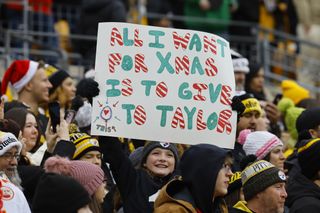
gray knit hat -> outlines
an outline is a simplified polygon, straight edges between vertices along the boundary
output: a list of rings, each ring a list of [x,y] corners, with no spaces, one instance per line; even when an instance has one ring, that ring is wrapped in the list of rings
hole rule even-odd
[[[286,182],[286,177],[284,173],[269,162],[264,160],[260,160],[248,166],[242,171],[241,176],[243,188],[243,192],[245,197],[246,202],[247,201],[254,197],[257,194],[272,185],[281,182]]]
[[[142,151],[141,162],[140,164],[142,168],[145,162],[147,158],[147,157],[152,150],[156,148],[166,149],[172,151],[174,155],[175,161],[175,169],[177,166],[179,161],[179,157],[177,148],[174,144],[166,142],[162,142],[152,141],[151,142],[147,142],[144,147]]]

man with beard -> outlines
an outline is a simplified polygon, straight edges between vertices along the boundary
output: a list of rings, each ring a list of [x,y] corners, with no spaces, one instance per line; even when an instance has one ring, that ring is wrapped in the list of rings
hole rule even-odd
[[[19,178],[17,172],[17,165],[22,147],[22,145],[12,133],[0,132],[0,180],[3,185],[1,188],[3,195],[2,199],[6,212],[17,212],[15,213],[23,212],[27,212],[25,213],[31,212],[27,201],[22,191],[16,186],[9,181],[12,179],[18,182]],[[9,180],[6,176],[10,177]]]

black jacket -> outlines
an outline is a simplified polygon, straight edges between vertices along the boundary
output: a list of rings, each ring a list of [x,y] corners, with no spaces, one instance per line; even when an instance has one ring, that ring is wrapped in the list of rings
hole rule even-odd
[[[319,213],[320,211],[320,187],[315,184],[300,173],[297,173],[295,176],[290,178],[288,183],[287,186],[287,190],[288,196],[286,200],[286,204],[290,209],[290,213]]]
[[[185,151],[181,159],[180,164],[180,168],[182,179],[194,199],[196,208],[204,213],[215,212],[219,209],[220,199],[216,197],[214,203],[212,203],[213,194],[218,174],[224,163],[226,157],[230,152],[221,148],[217,147],[213,145],[203,144],[192,146],[192,147]]]
[[[104,154],[104,159],[110,164],[110,168],[119,190],[122,199],[124,212],[129,213],[149,213],[153,212],[154,199],[152,202],[151,197],[157,193],[170,179],[172,175],[162,178],[152,177],[146,170],[142,169],[135,169],[133,165],[127,155],[122,151],[120,143],[117,138],[111,137],[100,137],[99,140],[101,149]]]

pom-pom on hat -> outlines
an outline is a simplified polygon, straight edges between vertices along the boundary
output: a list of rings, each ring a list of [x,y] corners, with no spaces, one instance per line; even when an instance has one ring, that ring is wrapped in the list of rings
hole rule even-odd
[[[34,61],[28,60],[15,60],[6,71],[2,80],[1,89],[1,94],[5,94],[9,83],[11,83],[14,89],[18,92],[20,92],[23,87],[30,81],[35,74],[38,68],[39,64],[39,63]]]
[[[248,59],[242,56],[242,55],[235,51],[231,49],[231,55],[233,64],[234,72],[239,72],[248,73],[249,71],[249,63]]]
[[[177,147],[173,144],[167,142],[163,142],[151,141],[146,143],[142,151],[141,160],[141,164],[139,165],[143,166],[144,162],[145,163],[148,156],[151,151],[156,148],[166,149],[172,151],[174,155],[175,161],[175,169],[177,166],[179,161],[179,157]]]
[[[316,175],[319,170],[320,172],[320,140],[318,137],[317,139],[313,139],[308,142],[303,146],[301,146],[298,150],[298,161],[301,168],[301,173],[308,178],[311,179]]]
[[[44,167],[46,171],[72,177],[75,179],[86,189],[90,196],[94,194],[104,181],[104,173],[102,169],[96,165],[85,161],[77,160],[71,161],[66,158],[58,157],[49,157],[45,163]]]
[[[49,94],[52,94],[57,88],[58,87],[59,87],[66,78],[70,77],[70,76],[66,71],[62,70],[59,70],[55,72],[50,76],[49,75],[49,80],[52,85],[52,88],[49,89]]]
[[[294,140],[297,140],[298,136],[298,133],[296,127],[296,120],[305,109],[300,107],[296,107],[291,99],[283,97],[279,102],[277,105],[277,107],[280,111],[284,117],[285,124],[291,136]]]
[[[270,186],[274,184],[282,182],[286,182],[286,177],[284,173],[269,162],[264,160],[260,160],[248,166],[242,171],[241,176],[244,196],[246,201],[247,201],[254,197],[258,193],[263,191]]]
[[[17,147],[18,149],[18,153],[20,154],[22,148],[22,144],[21,143],[13,134],[8,132],[4,132],[0,131],[0,156],[1,156],[7,152],[7,151],[13,147]]]
[[[310,96],[310,92],[306,89],[302,87],[294,81],[292,80],[285,80],[283,81],[282,81],[281,85],[283,96],[292,99],[295,105],[296,104],[300,102],[300,101],[306,98],[309,98]]]
[[[80,183],[73,178],[61,175],[54,173],[45,173],[41,178],[35,192],[33,200],[32,209],[34,213],[45,213],[70,212],[74,212],[90,203],[90,198],[88,193]]]
[[[98,140],[85,133],[76,132],[78,133],[73,133],[69,134],[70,138],[70,141],[73,142],[76,148],[75,153],[74,151],[73,159],[77,160],[78,159],[79,159],[88,152],[91,151],[97,151],[101,152],[101,151]]]
[[[251,132],[251,131],[247,129],[240,131],[238,138],[238,142],[243,145],[243,150],[245,151],[246,155],[252,155],[252,154],[256,156],[258,160],[260,160],[264,158],[270,153],[272,149],[279,145],[283,146],[282,142],[278,137],[271,133],[267,131],[259,131]]]

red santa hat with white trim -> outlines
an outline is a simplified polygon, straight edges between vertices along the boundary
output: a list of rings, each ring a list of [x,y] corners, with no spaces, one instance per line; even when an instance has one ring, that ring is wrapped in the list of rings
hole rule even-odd
[[[30,81],[35,74],[38,68],[39,64],[40,63],[30,60],[15,60],[6,71],[2,80],[1,90],[2,94],[5,94],[9,83],[10,82],[15,90],[18,92]]]

